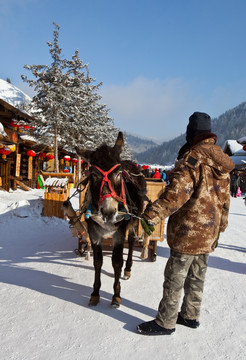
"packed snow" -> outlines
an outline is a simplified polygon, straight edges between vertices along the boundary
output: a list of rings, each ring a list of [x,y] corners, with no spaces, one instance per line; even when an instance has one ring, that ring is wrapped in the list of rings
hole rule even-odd
[[[134,250],[132,277],[128,280],[121,280],[122,294],[122,306],[118,309],[111,309],[110,304],[113,291],[113,273],[111,263],[111,252],[105,248],[102,273],[101,300],[97,307],[89,307],[88,303],[94,279],[93,256],[89,262],[83,257],[76,257],[74,250],[77,246],[77,239],[73,238],[66,220],[41,216],[44,190],[34,190],[26,192],[19,189],[13,192],[0,191],[0,264],[1,268],[0,277],[1,360],[90,360],[125,360],[138,359],[169,360],[230,359],[234,360],[245,359],[246,338],[245,293],[246,208],[243,197],[231,199],[228,230],[220,236],[219,246],[210,257],[199,328],[194,330],[177,324],[175,333],[170,336],[149,337],[138,334],[135,329],[139,323],[153,319],[162,295],[163,271],[169,255],[169,251],[166,241],[158,242],[156,262],[140,260],[140,247]],[[72,197],[74,209],[78,209],[78,197]],[[125,248],[124,258],[127,252]]]

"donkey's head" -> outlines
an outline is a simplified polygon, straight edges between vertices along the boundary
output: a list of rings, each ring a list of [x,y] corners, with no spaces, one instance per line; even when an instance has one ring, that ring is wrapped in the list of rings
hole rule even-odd
[[[102,217],[105,222],[116,222],[116,218],[118,214],[119,203],[125,203],[124,186],[122,178],[122,172],[120,155],[122,151],[124,144],[123,136],[122,132],[119,132],[115,145],[111,147],[105,144],[102,145],[94,151],[76,149],[77,153],[90,164],[90,190],[92,202],[92,206],[98,210],[98,214]]]

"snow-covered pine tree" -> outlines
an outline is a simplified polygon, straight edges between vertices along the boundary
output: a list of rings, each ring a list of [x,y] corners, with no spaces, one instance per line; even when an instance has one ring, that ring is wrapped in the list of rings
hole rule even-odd
[[[53,33],[53,42],[47,42],[53,62],[50,66],[44,65],[25,65],[25,69],[30,70],[36,80],[27,79],[23,74],[22,79],[28,83],[38,93],[34,96],[30,106],[31,112],[34,117],[34,134],[40,142],[54,147],[55,157],[55,167],[57,172],[59,170],[58,155],[58,145],[70,151],[74,151],[75,145],[90,149],[94,149],[104,143],[113,145],[117,136],[119,130],[114,127],[113,121],[108,115],[108,110],[106,105],[100,103],[101,97],[97,92],[102,83],[96,84],[94,79],[90,77],[88,64],[84,64],[80,58],[77,50],[71,60],[61,59],[61,49],[58,44],[59,32],[59,26],[54,23],[55,29]],[[124,158],[132,159],[132,154],[126,143],[124,154]]]
[[[50,66],[44,65],[25,65],[24,68],[31,71],[36,80],[30,79],[23,75],[22,76],[23,81],[27,82],[36,91],[36,95],[33,97],[31,105],[32,113],[34,116],[34,134],[39,140],[41,142],[51,145],[50,139],[53,139],[53,143],[55,158],[55,168],[57,172],[59,171],[58,160],[58,148],[60,132],[64,125],[63,123],[64,117],[64,100],[66,96],[67,89],[65,79],[63,72],[63,61],[60,56],[62,51],[58,44],[59,32],[59,26],[54,22],[55,29],[53,32],[53,42],[46,41],[49,47],[49,51],[53,60],[52,64]]]
[[[64,67],[66,71],[67,96],[65,101],[66,103],[66,110],[64,122],[67,125],[63,129],[62,139],[63,147],[71,151],[77,146],[89,149],[94,149],[104,143],[112,145],[114,144],[119,130],[114,127],[113,120],[109,117],[106,105],[100,103],[102,98],[98,93],[99,88],[103,83],[96,84],[96,79],[90,77],[88,64],[86,64],[80,59],[78,49],[75,53],[71,60],[64,61]],[[129,159],[133,156],[126,144],[125,157]]]
[[[78,50],[76,50],[75,54],[70,61],[64,61],[64,68],[66,71],[66,75],[67,95],[65,101],[66,113],[64,113],[66,126],[63,130],[62,138],[65,146],[75,147],[75,145],[89,148],[98,146],[100,142],[100,133],[104,131],[105,126],[113,126],[113,122],[108,115],[108,111],[105,105],[98,104],[101,97],[97,92],[102,83],[96,84],[94,79],[90,77],[89,73],[88,64],[84,64],[82,60],[80,59]]]

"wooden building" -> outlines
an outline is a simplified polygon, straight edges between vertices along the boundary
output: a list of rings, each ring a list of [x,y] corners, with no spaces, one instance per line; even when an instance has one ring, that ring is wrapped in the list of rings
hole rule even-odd
[[[14,190],[19,186],[25,190],[39,186],[38,175],[43,174],[50,176],[54,175],[54,152],[52,147],[42,144],[38,144],[32,136],[31,129],[29,125],[33,118],[0,98],[0,185],[0,189],[8,191],[10,188]],[[69,179],[69,183],[75,183],[78,179],[78,167],[76,154],[69,153],[63,149],[59,149],[59,172],[60,176],[67,176]],[[21,121],[26,124],[21,125],[17,125]],[[66,156],[71,159],[66,162]],[[67,174],[69,168],[69,173]]]
[[[35,187],[35,163],[32,157],[28,155],[28,151],[32,150],[36,143],[36,142],[32,137],[27,135],[30,131],[30,127],[28,125],[32,118],[27,114],[21,111],[0,98],[0,119],[1,127],[3,130],[0,135],[0,188],[7,191],[11,188],[15,190],[18,184],[23,188],[31,187]],[[25,122],[25,125],[19,126],[17,125],[19,121]]]

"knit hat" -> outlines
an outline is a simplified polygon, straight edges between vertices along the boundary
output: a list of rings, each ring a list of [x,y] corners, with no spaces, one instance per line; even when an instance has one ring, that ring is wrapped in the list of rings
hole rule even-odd
[[[190,117],[189,119],[189,123],[187,127],[186,136],[186,140],[189,141],[196,136],[201,134],[204,133],[211,133],[211,119],[209,115],[205,113],[198,112],[194,112]]]

